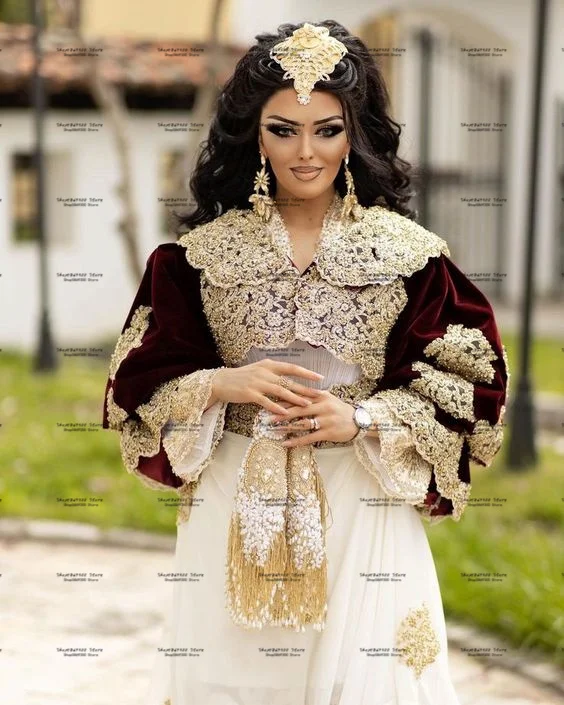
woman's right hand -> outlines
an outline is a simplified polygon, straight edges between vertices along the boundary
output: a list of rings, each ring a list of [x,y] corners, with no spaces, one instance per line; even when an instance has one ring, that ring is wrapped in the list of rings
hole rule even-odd
[[[239,403],[249,402],[258,404],[274,414],[284,414],[288,413],[286,408],[271,400],[269,396],[276,397],[294,404],[306,406],[313,401],[319,390],[306,386],[290,379],[291,390],[279,385],[281,375],[289,375],[306,378],[318,382],[323,376],[299,365],[266,358],[257,362],[237,367],[228,367],[219,369],[214,376],[212,383],[212,399],[226,402]]]

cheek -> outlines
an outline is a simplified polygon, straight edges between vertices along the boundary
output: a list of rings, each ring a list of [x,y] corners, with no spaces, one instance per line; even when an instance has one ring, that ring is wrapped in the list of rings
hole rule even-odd
[[[268,134],[263,140],[264,145],[270,160],[274,165],[278,162],[283,162],[291,157],[293,152],[291,144],[291,140],[284,140]]]
[[[328,161],[340,162],[346,146],[346,138],[335,137],[335,138],[321,142],[318,147],[319,154],[323,156]]]

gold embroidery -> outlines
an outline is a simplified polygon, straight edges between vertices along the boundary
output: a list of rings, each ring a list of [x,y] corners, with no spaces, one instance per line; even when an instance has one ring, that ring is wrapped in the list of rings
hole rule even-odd
[[[364,374],[376,380],[384,374],[386,343],[390,331],[408,301],[403,280],[397,279],[386,286],[367,286],[357,290],[346,287],[328,285],[313,268],[306,276],[296,295],[295,336],[314,345],[322,345],[344,362],[361,365]]]
[[[163,438],[163,444],[173,470],[180,477],[175,468],[192,448],[200,432],[199,422],[211,391],[211,381],[218,368],[202,370],[170,380],[157,387],[148,402],[136,408],[136,412],[140,420],[131,419],[124,424],[121,434],[121,449],[124,465],[130,472],[137,473],[140,456],[151,457],[159,453],[163,428],[172,417],[173,422],[183,418],[184,424],[181,433],[174,433],[174,425],[169,436]],[[217,427],[223,422],[223,415],[219,414]],[[211,454],[207,459],[207,463],[211,458]]]
[[[457,418],[475,421],[473,404],[474,390],[474,385],[456,374],[437,370],[427,363],[421,362],[412,363],[412,369],[421,373],[421,377],[410,381],[409,386],[433,401],[442,409]]]
[[[236,366],[253,346],[263,349],[285,347],[297,338],[326,347],[342,361],[360,365],[367,376],[377,379],[383,374],[387,337],[408,300],[402,278],[425,266],[430,257],[449,254],[446,242],[407,218],[379,206],[367,208],[361,221],[341,220],[336,217],[343,199],[337,193],[324,221],[312,267],[300,275],[290,259],[289,237],[277,207],[269,224],[262,225],[250,210],[231,209],[221,216],[184,234],[176,243],[183,247],[190,266],[201,269],[200,285],[204,311],[217,345],[227,366]]]
[[[128,412],[117,405],[114,399],[112,386],[109,386],[106,398],[107,415],[109,428],[115,430],[121,430],[125,421],[128,417]]]
[[[495,371],[492,362],[498,358],[490,343],[479,328],[469,328],[461,324],[449,324],[443,337],[437,338],[427,345],[423,352],[429,357],[434,356],[437,362],[437,366],[447,371],[455,373],[472,382],[493,382]]]
[[[337,383],[330,386],[328,390],[333,395],[337,396],[342,400],[348,403],[358,402],[359,403],[368,396],[372,392],[376,385],[375,380],[369,377],[362,375],[358,379],[351,383]]]
[[[504,344],[502,344],[502,356],[505,368],[506,375],[505,402],[501,407],[499,416],[497,422],[493,425],[483,418],[477,421],[471,434],[465,433],[469,448],[470,459],[479,464],[486,467],[490,466],[494,458],[499,451],[503,442],[505,425],[504,421],[509,395],[511,374],[509,370],[509,366],[507,352]]]
[[[380,449],[380,469],[374,466],[366,446],[374,442],[372,437],[355,437],[355,449],[357,456],[364,467],[376,477],[385,492],[390,496],[402,499],[407,503],[418,504],[425,499],[432,476],[432,465],[417,452],[410,427],[402,422],[382,399],[375,396],[361,403],[368,410],[372,418],[372,423],[377,426]]]
[[[179,238],[176,243],[185,248],[187,261],[194,267],[203,270],[208,281],[216,287],[229,288],[244,284],[261,284],[271,279],[278,273],[291,268],[284,253],[270,243],[269,233],[254,217],[251,210],[230,209],[224,214],[209,222],[196,227]]]
[[[201,431],[201,415],[197,416],[197,410],[205,405],[206,401],[202,403],[199,397],[205,398],[205,388],[201,391],[196,389],[193,398],[193,420],[171,424],[167,424],[167,432],[163,439],[163,444],[169,460],[177,475],[189,479],[178,469],[184,459],[188,457],[192,450],[195,442]],[[214,425],[211,448],[207,459],[210,460],[224,428],[225,416],[227,404],[222,402]],[[203,463],[198,466],[196,473],[199,475],[207,463]],[[198,475],[190,475],[191,479]]]
[[[149,326],[148,317],[152,310],[150,306],[140,305],[133,314],[128,327],[119,336],[114,350],[112,354],[109,369],[109,376],[112,381],[120,365],[127,356],[131,349],[140,346],[144,334]]]
[[[502,444],[504,433],[504,419],[506,406],[502,405],[499,418],[496,424],[492,425],[482,418],[477,421],[471,434],[465,434],[468,444],[471,459],[486,467],[490,466],[495,456],[499,450]]]
[[[463,436],[445,427],[435,419],[435,410],[433,404],[415,391],[400,387],[401,388],[379,391],[372,398],[383,399],[400,421],[410,426],[414,444],[418,453],[433,466],[437,489],[440,494],[453,502],[452,520],[459,521],[470,496],[471,485],[460,480],[458,476],[458,469],[464,440]],[[362,404],[368,406],[369,399]]]
[[[506,349],[504,344],[502,344],[502,355],[505,367],[507,377],[505,393],[505,399],[507,404],[509,397],[510,384],[511,374],[509,369],[509,365],[507,353]]]
[[[424,601],[421,608],[411,608],[407,615],[402,621],[399,626],[396,637],[397,648],[402,650],[400,658],[405,664],[413,669],[419,679],[424,669],[435,661],[440,651],[440,644],[432,624],[431,615],[427,605]]]
[[[241,285],[227,290],[213,286],[202,277],[202,300],[206,316],[223,359],[230,367],[239,364],[253,346],[263,349],[275,349],[288,346],[294,339],[301,339],[313,345],[322,345],[344,362],[361,365],[365,375],[377,380],[383,374],[388,334],[407,301],[403,280],[399,279],[387,286],[369,286],[359,289],[333,287],[325,282],[313,267],[302,277],[292,280],[282,277],[269,283],[269,287],[257,287],[253,285]]]
[[[324,221],[315,260],[320,274],[328,283],[339,286],[359,286],[388,283],[401,276],[409,276],[423,267],[429,258],[450,254],[446,241],[412,220],[378,205],[363,209],[363,218],[359,222],[349,219],[342,222],[339,217],[342,199],[337,192]],[[207,280],[216,287],[229,288],[242,284],[259,285],[281,273],[289,273],[295,278],[300,276],[290,261],[287,234],[278,209],[274,208],[270,222],[264,225],[257,219],[252,210],[232,209],[210,222],[199,226],[181,236],[176,243],[185,248],[187,259],[192,266],[203,270]]]
[[[442,252],[449,257],[450,252],[446,241],[417,223],[393,211],[389,211],[381,206],[365,208],[362,220],[350,223],[347,227],[337,231],[329,232],[322,242],[317,258],[317,267],[322,277],[331,284],[338,286],[362,286],[370,284],[387,284],[401,276],[407,277],[424,267],[430,257],[439,257]]]
[[[139,471],[138,466],[139,453],[136,464],[134,466],[126,461],[129,452],[128,448],[131,442],[130,437],[135,435],[137,422],[130,419],[125,422],[120,435],[120,445],[122,457],[124,461],[124,465],[127,471],[138,478],[144,486],[157,491],[167,492],[174,492],[178,489],[157,481]]]

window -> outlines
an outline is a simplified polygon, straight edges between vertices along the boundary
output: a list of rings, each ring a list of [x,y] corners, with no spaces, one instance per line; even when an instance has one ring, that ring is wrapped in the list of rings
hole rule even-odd
[[[71,153],[66,152],[49,152],[44,155],[45,183],[45,236],[51,244],[67,244],[72,241],[77,213],[75,208],[65,206],[56,199],[61,197],[74,196],[72,192]],[[12,241],[18,245],[37,242],[39,237],[37,229],[37,172],[33,154],[29,152],[16,152],[12,154],[11,169],[11,204],[13,216],[12,221]]]

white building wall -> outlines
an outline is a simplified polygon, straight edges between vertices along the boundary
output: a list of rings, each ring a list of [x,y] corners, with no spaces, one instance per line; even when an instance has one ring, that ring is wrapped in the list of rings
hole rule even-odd
[[[100,114],[92,111],[60,112],[52,111],[46,120],[45,141],[49,162],[46,177],[46,211],[47,229],[52,242],[48,250],[48,262],[51,322],[56,346],[92,343],[105,334],[111,337],[122,327],[136,288],[128,270],[117,224],[122,214],[121,204],[115,191],[119,176],[116,152],[110,127],[106,124],[97,132],[65,132],[56,122],[102,122]],[[2,347],[16,346],[28,350],[35,349],[40,305],[38,247],[36,243],[14,243],[12,239],[12,188],[10,171],[11,153],[21,151],[30,152],[33,139],[32,113],[28,110],[3,112],[0,148],[0,251],[1,262],[0,295],[4,301],[0,340]],[[152,250],[164,239],[160,231],[160,216],[158,176],[162,151],[183,148],[187,138],[184,132],[167,132],[157,126],[158,121],[178,121],[178,114],[157,113],[143,114],[133,113],[128,126],[132,147],[132,176],[143,265]],[[63,207],[56,198],[102,198],[98,207]],[[68,282],[56,274],[65,272],[102,274],[84,282]]]

